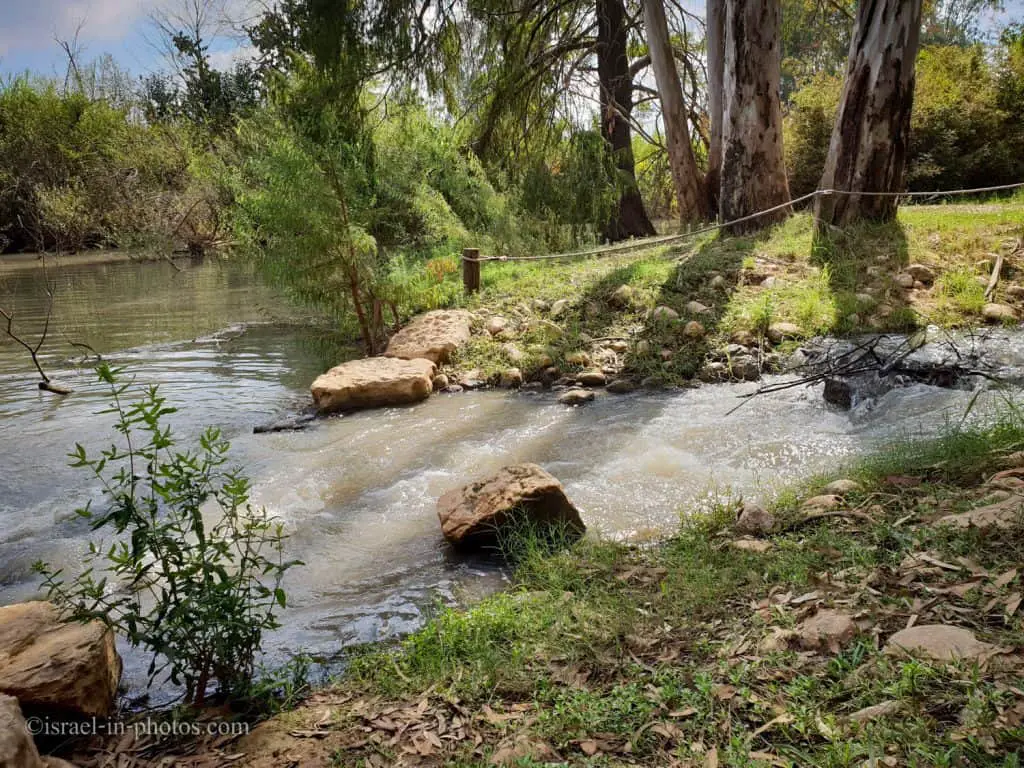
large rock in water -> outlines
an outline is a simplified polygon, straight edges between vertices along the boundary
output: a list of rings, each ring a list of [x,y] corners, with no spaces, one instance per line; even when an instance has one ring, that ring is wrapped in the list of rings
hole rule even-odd
[[[472,314],[465,310],[436,310],[416,317],[405,327],[392,337],[385,352],[385,356],[406,359],[424,358],[439,365],[448,361],[455,350],[470,340]]]
[[[437,507],[443,534],[448,541],[461,550],[497,546],[501,528],[518,521],[518,514],[536,526],[561,526],[577,536],[585,533],[585,526],[577,509],[567,497],[559,481],[535,463],[507,466],[488,478],[448,492],[439,499]]]
[[[104,717],[112,713],[122,669],[121,660],[117,653],[112,632],[99,622],[81,623],[65,623],[52,603],[38,601],[0,607],[0,693],[16,697],[26,710],[52,712],[89,717]]]
[[[351,361],[335,367],[316,379],[311,388],[313,399],[319,413],[327,413],[377,407],[415,403],[427,398],[432,393],[435,364],[425,359],[404,360],[396,358],[376,357]]]

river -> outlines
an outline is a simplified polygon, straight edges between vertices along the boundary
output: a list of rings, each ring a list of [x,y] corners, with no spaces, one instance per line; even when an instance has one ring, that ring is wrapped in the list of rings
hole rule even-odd
[[[891,439],[939,428],[947,416],[959,418],[971,393],[914,386],[888,393],[879,407],[851,415],[828,408],[818,389],[796,388],[756,398],[731,415],[725,415],[753,385],[714,385],[692,390],[602,397],[586,408],[566,409],[548,395],[484,392],[436,396],[415,407],[367,412],[326,420],[303,432],[253,435],[252,427],[294,412],[308,403],[308,383],[341,354],[338,341],[237,265],[211,260],[177,269],[163,262],[94,264],[53,269],[55,310],[42,363],[52,378],[76,389],[65,399],[38,391],[29,356],[6,338],[0,341],[0,605],[39,596],[31,564],[39,559],[74,570],[91,534],[73,510],[99,492],[92,478],[67,466],[66,454],[78,441],[94,452],[112,439],[105,392],[67,339],[86,342],[142,385],[155,384],[179,411],[171,420],[179,439],[194,436],[206,425],[219,425],[233,444],[233,457],[254,481],[254,500],[284,520],[288,534],[287,556],[305,561],[285,581],[290,600],[282,628],[266,639],[271,664],[299,651],[331,655],[347,644],[390,638],[418,627],[436,604],[466,601],[500,586],[506,576],[490,562],[451,555],[441,540],[434,506],[440,494],[514,461],[536,461],[562,480],[592,531],[601,535],[645,538],[671,531],[683,509],[728,492],[763,498],[801,477],[828,470]],[[0,306],[16,310],[15,328],[34,339],[46,311],[40,269],[22,268],[0,272]],[[138,655],[127,654],[126,683],[134,694],[145,680]]]

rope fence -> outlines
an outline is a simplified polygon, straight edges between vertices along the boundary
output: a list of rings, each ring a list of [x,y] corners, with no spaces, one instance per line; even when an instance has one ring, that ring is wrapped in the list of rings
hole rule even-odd
[[[494,261],[510,262],[515,261],[536,261],[585,257],[619,253],[679,242],[687,239],[714,232],[763,217],[818,197],[838,195],[870,197],[891,197],[904,198],[960,196],[1024,189],[1024,182],[977,188],[939,191],[905,192],[857,192],[833,189],[817,190],[776,206],[725,222],[720,222],[674,235],[660,236],[630,240],[622,244],[589,250],[530,256],[506,256],[480,255],[478,249],[466,248],[462,255],[463,277],[465,293],[477,292],[481,285],[480,265],[485,262]]]

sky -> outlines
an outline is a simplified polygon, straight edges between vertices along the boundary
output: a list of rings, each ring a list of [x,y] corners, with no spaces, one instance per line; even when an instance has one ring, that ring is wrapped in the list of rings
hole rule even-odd
[[[192,0],[0,0],[0,76],[8,76],[28,70],[41,75],[63,77],[66,61],[54,37],[70,38],[81,23],[80,43],[85,61],[109,52],[122,67],[139,74],[167,68],[157,44],[150,15],[161,10],[173,10]],[[215,65],[228,65],[234,56],[245,53],[244,42],[226,31],[211,42],[211,57]],[[207,0],[228,3],[230,16],[237,19],[252,15],[261,0]],[[1002,19],[989,22],[994,25],[1007,20],[1024,21],[1024,0],[1008,0]]]
[[[67,60],[54,38],[71,39],[80,25],[79,41],[83,59],[87,61],[106,53],[111,54],[120,66],[136,74],[140,74],[167,68],[152,19],[153,14],[180,9],[192,0],[0,0],[0,75],[7,76],[28,71],[46,76],[63,76]],[[210,42],[211,57],[216,65],[226,65],[244,47],[243,42],[226,29]],[[213,0],[227,4],[230,18],[243,19],[259,7],[257,0]]]

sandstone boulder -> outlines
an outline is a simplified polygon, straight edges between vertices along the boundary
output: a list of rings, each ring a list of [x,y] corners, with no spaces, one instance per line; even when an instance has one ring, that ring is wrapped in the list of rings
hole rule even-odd
[[[558,398],[558,402],[563,405],[574,406],[582,405],[595,400],[595,394],[593,391],[581,389],[571,389],[561,394]]]
[[[905,268],[904,272],[912,276],[913,280],[929,285],[933,283],[936,277],[935,271],[931,267],[918,263],[912,263]]]
[[[418,316],[391,338],[384,356],[406,359],[424,358],[438,365],[448,362],[454,351],[469,341],[471,337],[471,313],[464,310],[437,310]]]
[[[986,322],[993,323],[1000,323],[1013,322],[1017,320],[1017,314],[1013,307],[1004,304],[990,303],[983,306],[982,315]]]
[[[838,479],[828,484],[822,489],[824,495],[841,496],[861,490],[862,486],[855,481],[848,479]]]
[[[437,509],[442,531],[447,541],[461,549],[470,549],[497,546],[502,530],[522,519],[535,526],[560,527],[577,536],[585,533],[585,526],[576,508],[567,497],[559,481],[536,464],[521,464],[506,467],[490,477],[444,494],[438,501]]]
[[[679,319],[679,314],[673,309],[667,306],[661,305],[652,310],[650,317],[652,321],[664,323],[674,322]]]
[[[87,717],[103,717],[112,713],[122,669],[121,660],[117,653],[112,632],[99,622],[83,623],[64,623],[54,605],[37,601],[0,607],[0,693],[16,697],[24,708]]]
[[[793,323],[785,322],[778,322],[770,325],[767,334],[769,339],[772,343],[777,344],[788,339],[794,339],[802,337],[804,333],[803,329]]]
[[[44,768],[44,764],[38,752],[16,698],[0,694],[0,768]]]
[[[335,367],[316,379],[311,388],[314,403],[319,413],[331,413],[358,409],[415,403],[427,398],[432,393],[435,364],[429,360],[421,358],[407,360],[388,357],[376,357],[351,361]]]
[[[607,379],[606,375],[600,370],[590,370],[580,373],[577,377],[577,381],[584,386],[605,386]]]

